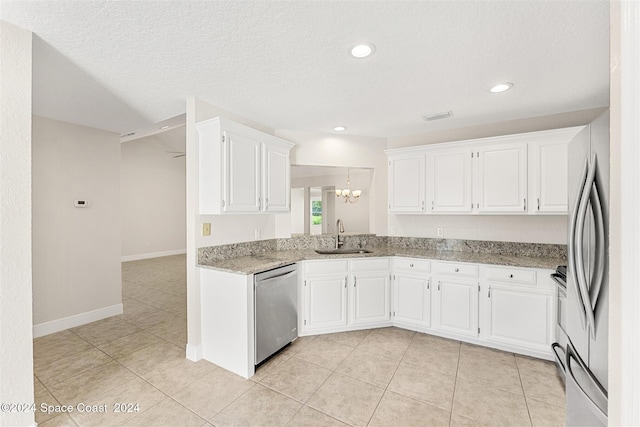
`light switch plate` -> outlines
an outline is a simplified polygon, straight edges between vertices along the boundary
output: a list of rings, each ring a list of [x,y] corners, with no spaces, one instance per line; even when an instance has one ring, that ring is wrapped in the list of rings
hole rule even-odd
[[[210,236],[211,234],[211,224],[209,223],[203,223],[202,226],[202,235],[205,236]]]
[[[438,227],[437,230],[437,237],[444,237],[444,229],[440,227]]]

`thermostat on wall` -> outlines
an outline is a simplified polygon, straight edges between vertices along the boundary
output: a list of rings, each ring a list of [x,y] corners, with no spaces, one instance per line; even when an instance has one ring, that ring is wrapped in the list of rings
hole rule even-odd
[[[89,203],[89,201],[87,200],[74,200],[74,206],[78,208],[84,208],[88,207]]]

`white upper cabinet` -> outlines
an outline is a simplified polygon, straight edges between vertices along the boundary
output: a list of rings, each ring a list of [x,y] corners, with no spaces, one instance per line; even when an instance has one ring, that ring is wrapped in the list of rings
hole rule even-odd
[[[267,212],[288,212],[290,209],[290,158],[289,149],[273,145],[265,144],[264,148],[263,163],[263,188],[262,193],[264,196],[264,202],[263,210]]]
[[[393,156],[389,158],[389,211],[399,213],[423,213],[425,210],[425,155],[422,153],[411,155]]]
[[[478,212],[491,213],[503,213],[516,212],[525,213],[527,209],[527,145],[523,142],[490,146],[479,146],[476,150],[478,157],[478,176],[477,183],[478,189],[477,206]]]
[[[258,212],[260,208],[261,191],[260,187],[261,175],[261,141],[230,132],[223,131],[223,149],[225,153],[225,173],[224,180],[228,185],[224,186],[224,196],[222,209],[226,212]]]
[[[294,144],[223,118],[218,117],[197,124],[199,139],[199,190],[200,214],[254,213],[265,212],[285,212],[290,210],[290,164],[289,153]]]
[[[529,192],[530,205],[529,212],[534,213],[566,214],[568,210],[567,176],[568,172],[568,140],[542,140],[529,144],[530,169],[529,174],[530,179]]]
[[[472,150],[466,146],[462,148],[435,151],[427,154],[426,181],[428,208],[433,212],[442,212],[469,213],[473,210],[472,203]]]
[[[567,145],[584,126],[575,127],[535,132],[387,150],[389,161],[389,212],[394,213],[457,214],[567,214]]]

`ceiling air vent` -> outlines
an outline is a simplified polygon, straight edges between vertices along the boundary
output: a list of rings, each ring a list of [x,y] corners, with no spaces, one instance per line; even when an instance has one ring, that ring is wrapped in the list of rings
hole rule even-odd
[[[447,112],[442,112],[423,116],[424,121],[431,121],[448,118],[452,116],[452,111],[445,111]]]

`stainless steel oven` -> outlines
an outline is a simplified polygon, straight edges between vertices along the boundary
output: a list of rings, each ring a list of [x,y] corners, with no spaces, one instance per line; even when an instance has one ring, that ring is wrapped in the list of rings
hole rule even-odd
[[[555,355],[557,368],[559,376],[564,380],[566,371],[565,363],[566,357],[565,351],[568,341],[566,330],[567,314],[567,296],[566,273],[566,267],[560,265],[555,273],[551,274],[552,279],[557,283],[556,298],[556,325],[555,329],[556,341],[552,345],[552,349]]]

